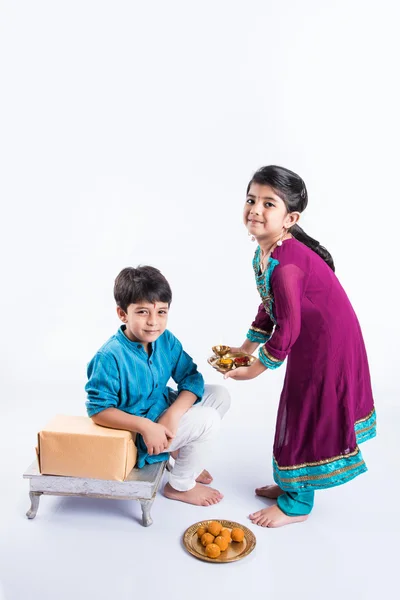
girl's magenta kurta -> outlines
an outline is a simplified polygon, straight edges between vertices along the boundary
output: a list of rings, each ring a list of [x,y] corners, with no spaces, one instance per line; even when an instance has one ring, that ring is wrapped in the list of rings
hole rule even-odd
[[[334,273],[316,253],[295,239],[291,237],[273,251],[266,273],[260,272],[260,247],[257,248],[253,263],[257,284],[262,300],[257,316],[248,333],[249,340],[266,343],[260,348],[259,359],[269,368],[277,368],[287,357],[287,370],[278,411],[274,447],[274,474],[276,482],[285,490],[315,489],[330,487],[344,483],[367,469],[357,444],[375,435],[376,422],[367,356],[360,327],[355,313],[346,294]]]

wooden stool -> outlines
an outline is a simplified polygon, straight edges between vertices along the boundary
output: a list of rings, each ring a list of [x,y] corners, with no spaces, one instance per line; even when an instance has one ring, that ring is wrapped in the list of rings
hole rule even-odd
[[[138,500],[142,508],[142,524],[146,527],[151,525],[153,521],[150,512],[166,466],[166,461],[147,465],[141,469],[134,468],[124,482],[63,476],[41,475],[38,468],[36,459],[22,476],[30,481],[30,492],[31,506],[26,515],[30,520],[36,517],[41,495],[51,495],[66,496],[89,497],[126,500]]]

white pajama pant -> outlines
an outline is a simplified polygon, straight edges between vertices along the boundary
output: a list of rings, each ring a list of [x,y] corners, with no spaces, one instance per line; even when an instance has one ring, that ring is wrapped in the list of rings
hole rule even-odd
[[[220,429],[221,420],[229,408],[230,404],[230,395],[224,387],[217,385],[205,385],[205,390],[202,400],[187,411],[181,418],[177,432],[168,449],[169,452],[179,450],[178,456],[169,475],[169,483],[176,491],[187,491],[195,487],[197,478],[205,467],[206,461],[212,447],[212,441]]]

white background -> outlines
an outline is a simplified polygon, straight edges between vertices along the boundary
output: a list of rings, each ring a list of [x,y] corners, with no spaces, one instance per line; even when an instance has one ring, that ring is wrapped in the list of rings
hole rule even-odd
[[[7,600],[85,598],[202,597],[201,584],[238,599],[253,588],[284,598],[373,598],[385,591],[394,594],[394,540],[399,531],[394,500],[398,491],[399,423],[397,262],[399,98],[398,84],[399,20],[397,1],[217,1],[21,1],[0,1],[0,75],[1,313],[1,453],[0,582]],[[138,526],[139,505],[117,502],[44,498],[35,521],[27,522],[28,486],[20,475],[32,460],[37,431],[57,413],[84,415],[86,364],[99,347],[118,327],[112,291],[114,278],[125,265],[150,264],[163,270],[174,291],[169,327],[183,342],[210,384],[222,382],[206,363],[212,344],[240,345],[259,304],[251,264],[254,247],[246,234],[241,215],[246,186],[254,170],[266,164],[280,164],[298,172],[307,183],[310,203],[300,224],[332,252],[340,278],[360,319],[368,352],[379,421],[379,437],[362,450],[370,472],[347,486],[317,494],[315,512],[306,524],[273,531],[253,527],[246,516],[266,503],[254,497],[253,488],[271,479],[270,458],[275,415],[285,369],[246,383],[228,382],[233,400],[210,469],[226,499],[215,509],[194,508],[158,497],[153,508],[154,524],[148,531]],[[251,527],[257,536],[257,551],[243,562],[219,567],[196,561],[180,547],[180,536],[189,524],[208,517],[235,519]]]

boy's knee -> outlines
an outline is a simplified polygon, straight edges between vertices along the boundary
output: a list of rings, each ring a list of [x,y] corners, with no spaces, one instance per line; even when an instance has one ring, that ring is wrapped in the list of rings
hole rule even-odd
[[[229,391],[224,387],[219,385],[215,387],[219,389],[217,389],[218,398],[219,398],[221,402],[221,405],[226,413],[228,411],[231,405],[231,397]]]
[[[221,424],[221,418],[218,412],[214,408],[208,407],[202,407],[201,409],[202,431],[201,438],[206,438],[208,439],[215,436],[219,432]]]
[[[206,388],[207,392],[214,398],[212,403],[215,408],[219,413],[222,418],[230,408],[231,402],[231,398],[228,390],[224,386],[218,385],[207,385]]]

